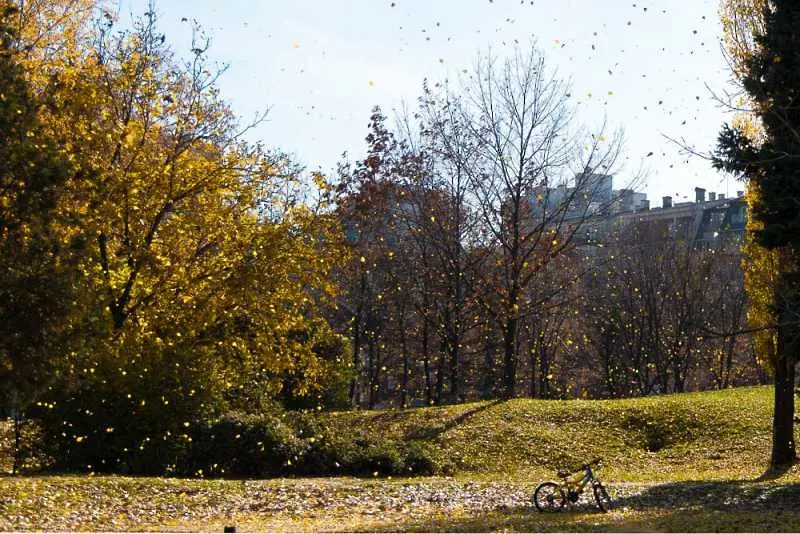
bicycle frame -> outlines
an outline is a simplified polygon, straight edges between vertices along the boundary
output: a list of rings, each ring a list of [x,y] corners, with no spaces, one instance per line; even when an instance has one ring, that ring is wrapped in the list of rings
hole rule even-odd
[[[567,473],[562,478],[562,484],[561,484],[570,500],[574,502],[585,490],[588,485],[593,485],[597,479],[595,478],[591,463],[583,465],[578,471]],[[577,482],[570,481],[570,477],[581,471],[583,469],[583,474]]]
[[[597,458],[581,466],[578,470],[571,472],[558,472],[561,482],[547,481],[539,484],[533,495],[533,500],[537,509],[541,511],[556,511],[562,509],[568,502],[576,503],[587,487],[591,485],[595,500],[601,511],[605,512],[613,507],[613,502],[604,486],[595,476],[592,467],[601,465],[602,458]],[[582,473],[579,477],[575,477],[578,473]]]
[[[586,469],[582,478],[578,483],[578,491],[582,492],[586,486],[592,481],[595,480],[593,473],[590,466],[586,468]]]

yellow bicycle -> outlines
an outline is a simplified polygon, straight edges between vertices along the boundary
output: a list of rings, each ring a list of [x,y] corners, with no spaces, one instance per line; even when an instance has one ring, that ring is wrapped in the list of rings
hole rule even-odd
[[[591,466],[602,466],[602,458],[597,458],[584,464],[574,471],[570,472],[562,471],[557,472],[562,482],[547,481],[541,484],[536,488],[533,497],[534,504],[539,511],[546,512],[553,512],[561,510],[568,502],[576,503],[586,487],[591,484],[595,500],[601,511],[605,512],[613,508],[613,502],[603,484],[595,476]],[[571,476],[582,471],[583,475],[577,482],[569,480]]]

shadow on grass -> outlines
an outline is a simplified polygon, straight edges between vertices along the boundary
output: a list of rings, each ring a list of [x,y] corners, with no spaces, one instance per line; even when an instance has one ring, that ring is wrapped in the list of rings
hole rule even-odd
[[[580,504],[565,508],[562,512],[548,513],[539,512],[532,506],[502,507],[492,510],[482,510],[435,513],[424,519],[412,519],[402,522],[388,522],[378,526],[377,531],[434,532],[467,532],[512,531],[538,532],[591,531],[597,531],[601,525],[609,522],[610,517],[602,513],[594,505]]]
[[[725,511],[745,510],[758,511],[797,510],[800,506],[800,483],[782,484],[762,483],[758,481],[687,481],[662,484],[650,487],[640,493],[620,498],[616,502],[617,506],[640,510],[659,508],[689,508],[700,507],[712,510]]]
[[[800,531],[800,484],[767,484],[751,481],[731,481],[711,482],[690,481],[662,484],[615,499],[615,508],[609,513],[601,513],[592,501],[585,501],[555,513],[541,513],[531,506],[499,508],[491,510],[463,510],[453,515],[443,511],[423,519],[380,525],[378,530],[429,532],[449,531],[454,532],[520,531],[554,532],[638,532],[661,531],[707,532]]]
[[[484,532],[509,531],[532,532],[797,532],[800,525],[800,514],[793,512],[778,514],[763,512],[725,512],[701,510],[660,510],[634,516],[615,514],[583,514],[569,513],[548,515],[529,511],[515,514],[492,512],[454,520],[445,519],[414,523],[387,523],[376,530],[416,532]]]
[[[506,401],[499,399],[485,403],[466,411],[451,419],[443,423],[429,426],[419,426],[408,430],[405,437],[410,440],[422,440],[431,441],[436,439],[442,434],[484,411],[501,403]]]
[[[796,457],[793,463],[776,466],[770,466],[756,481],[770,481],[778,479],[792,470],[795,466],[800,465],[800,458]]]

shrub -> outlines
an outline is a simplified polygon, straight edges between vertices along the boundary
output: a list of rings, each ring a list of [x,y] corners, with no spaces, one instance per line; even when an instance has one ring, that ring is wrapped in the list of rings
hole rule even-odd
[[[384,476],[401,474],[405,472],[404,455],[397,442],[390,440],[357,440],[348,458],[345,459],[345,465],[350,473],[356,475],[376,475]]]
[[[452,475],[455,471],[455,467],[453,463],[437,454],[436,448],[432,443],[421,441],[412,441],[407,444],[407,450],[405,458],[405,468],[407,476],[411,476]]]
[[[161,475],[169,472],[185,454],[190,441],[190,431],[210,418],[216,403],[215,393],[206,383],[207,371],[198,367],[199,359],[188,353],[149,350],[130,357],[102,358],[80,370],[60,377],[36,405],[30,416],[40,425],[43,451],[54,459],[54,469],[62,471],[87,471]]]
[[[349,387],[353,372],[348,362],[348,343],[345,337],[335,333],[325,324],[318,322],[310,325],[307,329],[293,331],[289,333],[296,341],[312,344],[312,351],[317,358],[312,388],[298,387],[307,382],[308,370],[300,369],[293,374],[287,373],[284,377],[281,393],[278,398],[287,410],[345,410],[351,408]]]
[[[292,472],[294,464],[300,461],[304,447],[303,440],[297,436],[294,428],[278,415],[250,415],[238,413],[229,413],[213,423],[198,429],[193,433],[191,444],[184,459],[178,467],[178,472],[188,475],[246,477],[265,477],[283,475]]]
[[[409,476],[420,476],[453,473],[453,464],[439,456],[433,444],[421,441],[407,442],[369,438],[350,439],[332,436],[323,430],[317,432],[298,464],[294,473],[309,476],[340,475],[369,476],[388,476],[392,475]]]
[[[89,373],[56,383],[47,397],[37,406],[36,415],[45,456],[54,458],[53,469],[61,471],[85,471],[156,475],[173,474],[209,477],[248,477],[353,475],[357,476],[426,475],[449,473],[453,468],[438,455],[434,446],[425,440],[409,442],[382,439],[378,437],[355,438],[339,429],[329,429],[311,412],[287,412],[275,401],[263,402],[257,406],[266,413],[255,415],[233,410],[215,418],[214,411],[231,403],[222,393],[204,385],[205,370],[195,370],[187,359],[175,360],[180,355],[160,353],[144,359],[130,358],[123,372],[120,366],[100,363]]]

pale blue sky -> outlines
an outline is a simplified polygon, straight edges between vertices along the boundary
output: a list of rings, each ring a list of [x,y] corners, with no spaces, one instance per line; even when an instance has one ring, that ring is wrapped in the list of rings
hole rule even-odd
[[[424,78],[439,80],[471,67],[478,53],[490,46],[500,56],[517,40],[525,46],[533,37],[558,75],[571,79],[579,117],[589,125],[600,123],[605,115],[611,126],[625,129],[627,159],[614,185],[621,186],[643,166],[647,173],[643,188],[655,207],[666,194],[693,199],[695,185],[733,196],[743,185],[714,172],[706,161],[685,155],[661,136],[682,138],[702,152],[710,149],[727,114],[714,101],[706,85],[723,94],[729,77],[721,51],[717,0],[351,0],[156,0],[163,30],[179,55],[187,52],[190,27],[181,18],[196,19],[213,39],[211,57],[230,66],[220,83],[223,96],[244,119],[269,106],[269,119],[250,136],[291,153],[308,168],[331,172],[345,149],[353,159],[362,156],[371,106],[378,104],[389,114],[404,101],[413,106]],[[147,0],[115,0],[119,5],[123,24],[146,9]]]

